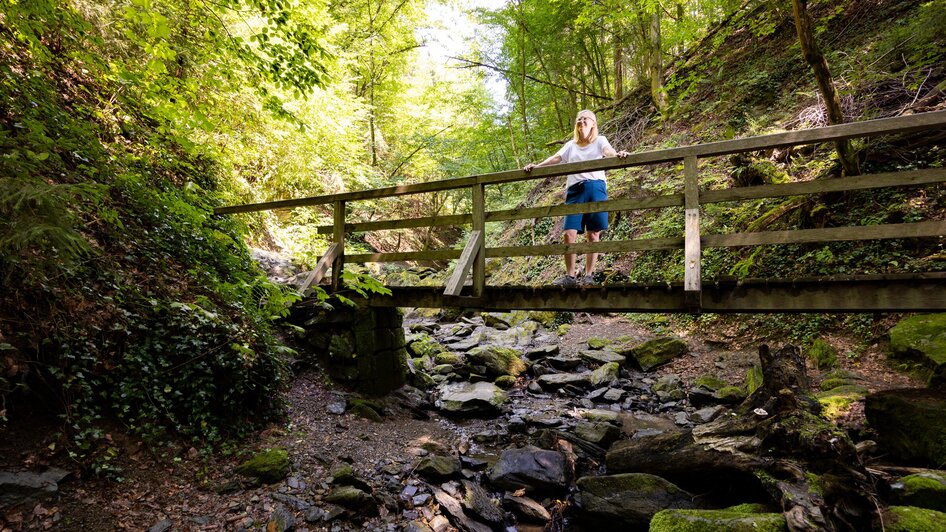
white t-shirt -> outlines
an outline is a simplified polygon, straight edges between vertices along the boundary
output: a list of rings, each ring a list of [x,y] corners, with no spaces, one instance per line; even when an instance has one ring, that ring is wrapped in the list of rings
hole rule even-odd
[[[555,154],[562,158],[562,163],[570,163],[593,160],[603,158],[605,149],[609,148],[613,149],[606,137],[599,135],[593,142],[583,147],[579,147],[574,140],[570,140]],[[579,182],[589,180],[605,180],[605,173],[602,169],[598,171],[586,172],[575,174],[568,174],[566,181],[566,188],[567,188]]]

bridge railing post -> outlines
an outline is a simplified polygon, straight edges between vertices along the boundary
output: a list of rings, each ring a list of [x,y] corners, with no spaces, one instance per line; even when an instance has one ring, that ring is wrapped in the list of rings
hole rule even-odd
[[[480,244],[475,256],[472,273],[472,293],[473,297],[482,297],[485,286],[485,262],[486,252],[485,209],[485,184],[479,183],[472,187],[472,229],[474,232],[478,231],[481,236],[479,240]]]
[[[339,291],[342,287],[342,275],[344,268],[345,227],[345,217],[346,201],[334,201],[334,210],[333,241],[336,246],[336,255],[332,264],[332,291]]]
[[[692,311],[699,311],[701,304],[701,252],[700,233],[698,160],[696,156],[686,156],[684,160],[684,197],[685,219],[684,252],[684,290],[686,301],[686,306]]]

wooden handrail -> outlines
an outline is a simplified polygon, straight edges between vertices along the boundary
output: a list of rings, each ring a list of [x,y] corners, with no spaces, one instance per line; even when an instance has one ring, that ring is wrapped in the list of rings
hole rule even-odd
[[[946,126],[946,110],[899,117],[879,119],[716,142],[630,154],[626,159],[611,158],[536,168],[530,172],[515,170],[452,179],[312,197],[221,207],[215,209],[215,214],[230,214],[330,204],[339,201],[353,201],[432,192],[470,187],[478,184],[491,185],[598,170],[607,170],[682,160],[690,155],[701,158],[796,145],[819,143],[861,137],[903,133]]]
[[[333,244],[308,280],[316,283],[331,262],[333,289],[341,288],[341,274],[345,262],[381,262],[460,259],[455,273],[448,281],[444,296],[459,298],[467,276],[472,275],[472,299],[482,297],[485,287],[485,258],[552,255],[570,253],[684,250],[684,292],[688,309],[701,309],[701,255],[704,248],[780,244],[946,236],[946,221],[927,221],[915,223],[710,235],[700,234],[700,206],[705,204],[891,187],[923,185],[946,182],[946,169],[936,168],[794,183],[732,188],[724,190],[699,190],[698,159],[749,151],[946,127],[946,110],[930,113],[845,124],[631,154],[625,159],[612,158],[537,168],[528,173],[517,170],[431,182],[304,198],[217,208],[214,213],[227,214],[330,204],[334,206],[333,224],[319,227],[318,234],[332,234]],[[485,212],[485,186],[597,170],[607,170],[683,160],[683,192],[645,198],[624,198],[602,202],[523,208]],[[486,247],[486,223],[585,213],[651,209],[683,206],[684,234],[678,237],[531,246]],[[472,195],[472,213],[356,223],[345,222],[345,202],[451,190],[470,187]],[[344,254],[345,233],[471,224],[471,236],[464,250],[453,249],[383,253]]]

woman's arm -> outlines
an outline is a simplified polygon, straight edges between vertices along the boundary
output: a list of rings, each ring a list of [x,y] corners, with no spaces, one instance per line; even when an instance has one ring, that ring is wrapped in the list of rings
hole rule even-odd
[[[602,151],[604,157],[618,157],[622,159],[628,157],[629,153],[625,151],[616,151],[610,146],[606,146]]]
[[[562,156],[556,154],[549,157],[543,161],[539,163],[530,163],[523,167],[524,172],[530,172],[533,168],[541,166],[546,166],[558,164],[562,162]]]

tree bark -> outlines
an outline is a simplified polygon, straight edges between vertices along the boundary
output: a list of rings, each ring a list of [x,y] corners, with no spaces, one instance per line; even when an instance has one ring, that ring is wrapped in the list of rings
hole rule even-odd
[[[669,107],[667,94],[664,85],[664,79],[660,22],[660,10],[656,9],[650,16],[649,24],[650,48],[648,64],[649,75],[651,83],[651,93],[653,101],[662,118],[667,118]]]
[[[793,10],[795,23],[804,58],[812,68],[826,107],[828,121],[831,125],[844,123],[844,119],[839,95],[837,91],[827,62],[819,47],[814,35],[813,24],[807,9],[807,0],[792,0]],[[849,139],[835,142],[844,175],[852,176],[860,174],[857,156]]]

